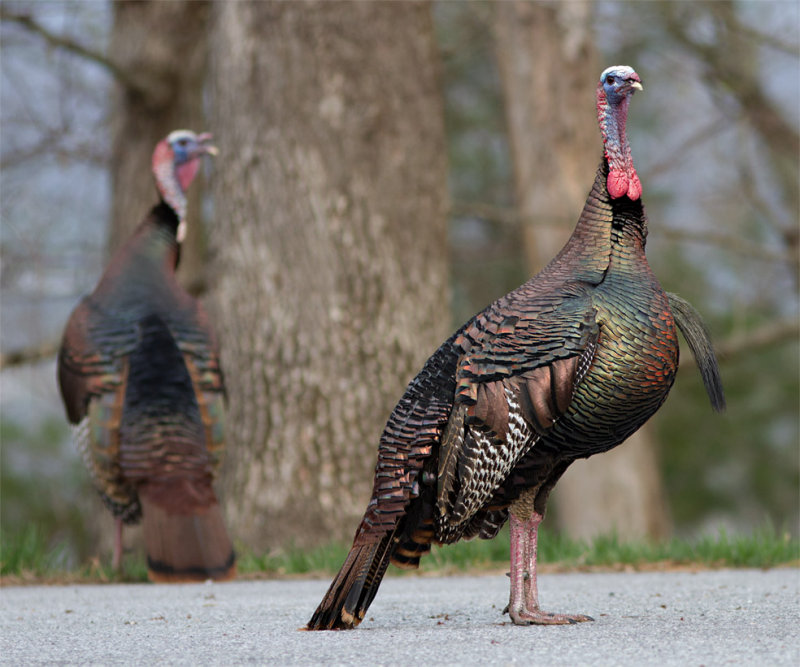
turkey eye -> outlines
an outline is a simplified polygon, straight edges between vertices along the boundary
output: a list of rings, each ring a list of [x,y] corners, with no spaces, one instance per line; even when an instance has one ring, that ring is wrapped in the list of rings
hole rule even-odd
[[[178,141],[178,144],[183,147],[184,147],[188,144],[188,140],[186,139],[182,139]]]
[[[615,83],[615,79],[613,76],[609,75],[608,77],[607,75],[606,83],[610,84],[614,84]]]

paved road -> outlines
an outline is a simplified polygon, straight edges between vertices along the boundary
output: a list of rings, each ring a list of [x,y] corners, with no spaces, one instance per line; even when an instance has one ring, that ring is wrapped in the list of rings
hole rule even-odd
[[[502,665],[514,663],[550,665],[800,665],[800,569],[730,570],[708,572],[557,574],[540,576],[540,598],[547,610],[589,613],[596,622],[564,627],[514,627],[500,613],[508,597],[506,576],[428,578],[410,577],[386,578],[365,622],[351,632],[298,632],[327,588],[328,581],[273,581],[186,585],[98,585],[51,587],[7,587],[0,589],[0,663],[5,664],[142,664],[412,665]]]

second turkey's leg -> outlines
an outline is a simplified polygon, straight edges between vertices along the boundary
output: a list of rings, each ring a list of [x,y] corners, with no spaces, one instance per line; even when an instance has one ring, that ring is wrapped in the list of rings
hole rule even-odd
[[[112,561],[112,567],[115,573],[119,573],[121,568],[122,554],[123,547],[122,546],[122,532],[123,522],[121,518],[117,517],[115,519],[115,526],[114,547]]]
[[[511,510],[509,514],[511,551],[511,586],[508,612],[513,622],[518,625],[539,624],[570,624],[593,620],[590,616],[578,614],[571,615],[550,613],[542,611],[539,606],[536,574],[537,540],[538,526],[542,519],[541,515],[532,510],[528,519],[521,519]]]

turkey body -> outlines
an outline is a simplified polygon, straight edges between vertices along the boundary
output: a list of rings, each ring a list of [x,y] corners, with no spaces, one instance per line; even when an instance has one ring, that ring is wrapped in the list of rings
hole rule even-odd
[[[315,629],[357,626],[390,560],[401,567],[416,567],[432,543],[452,543],[461,539],[494,537],[509,517],[509,508],[518,503],[543,516],[548,494],[571,462],[615,447],[637,429],[662,405],[673,383],[678,363],[677,333],[668,298],[647,264],[645,254],[646,218],[640,201],[610,198],[605,187],[609,166],[603,161],[575,231],[561,252],[536,276],[471,319],[432,355],[394,410],[382,435],[372,496],[349,557],[308,626]]]
[[[673,383],[678,364],[678,338],[668,298],[647,264],[644,252],[646,222],[640,201],[610,200],[603,186],[608,173],[605,162],[599,171],[577,229],[561,253],[540,274],[493,304],[463,327],[444,347],[452,348],[446,374],[457,380],[439,388],[444,405],[450,395],[448,420],[437,424],[442,443],[436,468],[434,539],[443,544],[474,536],[491,537],[504,525],[508,506],[525,492],[532,493],[537,511],[543,515],[548,493],[572,461],[612,449],[640,427],[664,402]],[[587,253],[586,248],[603,248],[602,252]],[[409,550],[416,556],[422,543]],[[399,556],[410,549],[401,546]]]
[[[431,356],[390,415],[381,438],[371,498],[345,562],[306,627],[313,630],[352,628],[359,624],[376,593],[388,563],[414,568],[433,543],[450,543],[475,537],[493,538],[508,519],[511,539],[511,595],[507,610],[515,624],[562,624],[591,620],[588,616],[546,613],[539,608],[536,580],[537,530],[553,487],[572,461],[609,450],[630,436],[665,402],[678,368],[677,322],[696,357],[714,408],[724,406],[716,361],[705,329],[697,313],[684,300],[664,292],[645,259],[647,220],[640,197],[641,188],[624,134],[628,100],[633,92],[642,88],[633,69],[619,65],[605,71],[598,86],[598,116],[606,151],[573,234],[559,253],[540,273],[472,318]]]
[[[153,208],[128,242],[115,253],[93,293],[82,300],[67,323],[58,360],[58,378],[69,421],[75,426],[76,441],[97,489],[119,524],[143,521],[149,576],[154,581],[183,581],[232,578],[235,573],[235,557],[213,486],[224,446],[224,385],[214,337],[203,307],[178,284],[175,273],[179,250],[176,235],[180,220],[174,209],[163,201]],[[120,554],[115,551],[115,566]]]

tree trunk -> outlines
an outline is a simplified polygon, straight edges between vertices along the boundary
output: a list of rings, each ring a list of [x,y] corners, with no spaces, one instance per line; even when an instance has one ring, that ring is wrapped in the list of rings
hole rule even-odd
[[[496,51],[506,102],[506,116],[512,154],[517,204],[524,225],[525,251],[531,274],[540,270],[561,248],[573,230],[603,151],[594,111],[594,93],[601,69],[591,30],[593,3],[544,1],[540,2],[504,2],[495,4]],[[622,537],[661,536],[668,532],[669,522],[651,431],[646,426],[620,447],[604,455],[572,464],[553,492],[552,503],[560,528],[571,536],[585,538],[615,530]]]
[[[108,247],[110,253],[124,242],[158,198],[151,170],[151,156],[156,143],[174,129],[205,130],[206,124],[203,103],[203,89],[207,71],[210,4],[204,1],[184,1],[137,0],[113,3],[114,18],[110,42],[112,60],[134,77],[137,87],[117,86],[112,113],[112,153],[110,166],[113,197]],[[201,218],[201,200],[205,187],[201,172],[188,193],[187,236],[182,248],[179,275],[181,282],[194,293],[202,291],[205,241]]]
[[[450,329],[446,237],[446,167],[442,104],[430,6],[426,3],[311,2],[238,2],[216,4],[212,98],[220,155],[214,180],[215,217],[210,233],[217,259],[213,295],[229,394],[227,463],[224,485],[233,534],[256,548],[292,543],[304,545],[351,537],[368,501],[381,429],[406,385]]]

